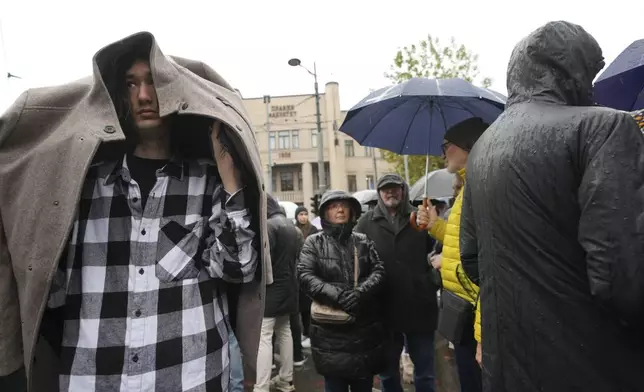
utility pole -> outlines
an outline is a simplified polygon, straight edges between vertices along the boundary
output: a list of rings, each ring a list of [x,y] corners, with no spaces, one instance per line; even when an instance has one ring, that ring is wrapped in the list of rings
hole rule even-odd
[[[264,95],[264,100],[266,111],[266,127],[268,147],[268,169],[267,167],[268,181],[267,187],[269,195],[273,193],[272,184],[272,156],[271,141],[270,118],[270,113],[269,108],[271,99],[270,95]]]
[[[326,182],[324,158],[324,154],[323,137],[321,121],[320,104],[320,98],[319,93],[317,75],[316,64],[314,61],[313,77],[314,76],[315,101],[316,105],[317,134],[318,140],[317,144],[318,152],[318,165],[319,193],[322,194],[326,191]]]

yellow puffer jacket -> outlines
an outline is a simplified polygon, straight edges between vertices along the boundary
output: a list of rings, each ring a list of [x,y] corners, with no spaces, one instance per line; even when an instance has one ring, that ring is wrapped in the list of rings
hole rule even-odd
[[[468,278],[461,265],[459,240],[463,189],[456,198],[447,221],[439,218],[434,224],[429,231],[430,235],[443,244],[441,269],[441,273],[443,288],[474,304],[477,299],[479,288]],[[480,318],[479,303],[476,304],[475,330],[475,337],[478,342],[481,342]],[[457,174],[465,181],[465,169],[461,169]]]

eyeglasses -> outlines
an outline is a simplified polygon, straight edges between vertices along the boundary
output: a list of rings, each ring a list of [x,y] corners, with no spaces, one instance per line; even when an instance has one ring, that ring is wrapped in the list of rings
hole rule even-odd
[[[443,155],[445,155],[447,150],[452,144],[451,142],[447,141],[442,144],[441,145],[441,149],[443,153]]]

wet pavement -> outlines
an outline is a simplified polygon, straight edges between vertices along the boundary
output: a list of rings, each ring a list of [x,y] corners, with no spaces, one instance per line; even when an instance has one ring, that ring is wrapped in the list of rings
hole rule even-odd
[[[448,342],[438,335],[436,337],[436,364],[437,392],[458,392],[460,391],[453,352],[448,346]],[[323,378],[315,371],[314,365],[310,357],[304,365],[305,366],[295,369],[294,382],[297,392],[322,392],[324,388]],[[374,391],[380,391],[379,379],[375,376]],[[413,385],[404,385],[404,391],[415,391]],[[310,351],[305,349],[306,356],[310,356]]]

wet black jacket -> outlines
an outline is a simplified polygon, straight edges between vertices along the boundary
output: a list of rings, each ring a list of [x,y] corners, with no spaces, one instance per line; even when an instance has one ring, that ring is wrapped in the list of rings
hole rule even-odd
[[[644,140],[635,122],[629,114],[605,108],[591,107],[591,82],[602,65],[602,52],[595,40],[580,27],[564,22],[552,22],[537,30],[520,42],[511,55],[507,78],[509,97],[506,110],[481,137],[469,156],[461,222],[461,255],[464,268],[473,279],[481,282],[484,390],[498,392],[643,391],[641,372],[644,367],[644,242],[642,214],[644,210]]]
[[[287,315],[298,311],[298,285],[296,273],[296,264],[303,242],[303,236],[297,227],[285,216],[276,200],[269,196],[267,200],[267,208],[268,212],[267,229],[269,240],[273,278],[273,283],[266,287],[265,317],[273,317]]]
[[[409,224],[409,217],[414,208],[408,201],[408,186],[404,184],[403,201],[400,205],[397,219],[394,223],[390,222],[386,206],[379,197],[377,207],[362,216],[356,227],[356,231],[364,233],[374,242],[379,255],[385,266],[387,277],[386,292],[384,306],[387,326],[393,331],[420,334],[433,334],[436,328],[438,311],[437,300],[437,291],[440,287],[436,285],[427,256],[433,251],[435,240],[424,231],[420,232],[414,230]]]
[[[359,307],[354,322],[346,325],[319,324],[312,320],[309,333],[312,347],[312,355],[317,372],[324,376],[350,379],[368,377],[384,370],[386,342],[386,335],[380,301],[385,282],[385,271],[372,242],[364,234],[352,233],[352,227],[347,227],[342,230],[322,220],[323,231],[310,236],[306,240],[301,253],[298,269],[302,290],[315,301],[340,309],[339,296],[345,290],[353,290],[354,272],[354,244],[357,248],[359,263],[359,284],[357,289],[360,293]],[[344,192],[328,193],[324,195],[332,198],[339,195],[349,196]],[[325,204],[324,197],[321,205]]]

